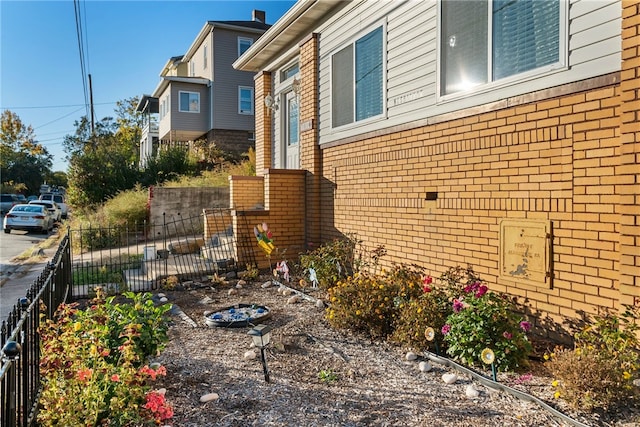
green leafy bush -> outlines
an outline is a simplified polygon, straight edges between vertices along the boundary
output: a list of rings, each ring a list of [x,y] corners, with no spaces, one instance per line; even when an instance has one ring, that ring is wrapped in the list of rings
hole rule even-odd
[[[451,305],[452,313],[447,317],[446,324],[441,328],[447,348],[447,353],[455,358],[469,365],[480,365],[482,351],[487,347],[495,353],[495,365],[498,370],[511,370],[528,365],[528,357],[532,351],[532,347],[526,335],[531,325],[515,313],[515,306],[507,296],[488,291],[488,287],[479,281],[465,287],[461,295],[453,300]]]
[[[575,345],[573,350],[558,348],[548,358],[547,366],[554,376],[555,396],[563,399],[576,408],[594,409],[598,408],[606,410],[613,406],[635,402],[640,395],[640,391],[633,383],[640,369],[640,344],[637,333],[640,328],[637,323],[640,318],[637,307],[626,306],[624,312],[619,316],[611,314],[595,317],[594,322],[575,334]]]
[[[335,285],[338,281],[348,277],[358,270],[355,265],[355,253],[358,240],[353,236],[348,236],[344,239],[337,239],[333,241],[322,245],[309,253],[300,255],[300,264],[303,269],[315,269],[318,284],[321,289],[328,289]]]
[[[151,383],[157,376],[167,374],[164,367],[145,364],[147,357],[156,354],[167,341],[167,320],[163,315],[170,309],[169,305],[154,307],[149,294],[127,295],[132,303],[115,305],[112,298],[105,300],[98,296],[86,310],[79,310],[77,304],[62,305],[57,311],[54,320],[48,320],[41,325],[42,353],[40,369],[43,387],[39,402],[41,407],[37,416],[40,426],[92,427],[105,425],[127,427],[156,425],[172,417],[172,408],[167,405],[163,394],[151,389]]]
[[[422,278],[423,288],[423,293],[416,298],[401,305],[394,326],[394,331],[390,337],[391,341],[416,349],[444,350],[446,345],[441,331],[449,314],[452,313],[452,303],[455,297],[461,294],[465,287],[481,280],[471,266],[464,268],[458,266],[450,268],[434,281],[429,275]],[[428,327],[433,328],[435,334],[432,342],[424,335]]]

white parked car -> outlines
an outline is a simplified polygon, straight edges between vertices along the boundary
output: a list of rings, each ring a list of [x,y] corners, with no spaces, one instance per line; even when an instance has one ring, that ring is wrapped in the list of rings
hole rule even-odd
[[[19,204],[12,207],[10,211],[4,216],[3,225],[4,233],[9,233],[13,230],[39,231],[46,234],[53,228],[53,219],[47,207],[42,205],[23,204]]]
[[[61,215],[62,219],[66,219],[68,216],[68,205],[66,204],[64,195],[57,193],[46,193],[40,195],[39,200],[46,200],[53,201],[57,203],[61,210]]]
[[[56,222],[60,222],[62,217],[62,211],[56,202],[48,200],[35,200],[28,203],[31,205],[40,205],[46,207],[49,211],[55,223]]]

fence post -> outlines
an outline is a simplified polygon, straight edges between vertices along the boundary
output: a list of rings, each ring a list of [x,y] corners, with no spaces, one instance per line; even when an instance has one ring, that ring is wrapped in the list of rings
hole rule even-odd
[[[21,346],[16,342],[12,340],[6,342],[2,350],[2,363],[9,362],[9,367],[7,371],[7,385],[8,389],[4,397],[3,407],[6,409],[3,418],[7,423],[1,427],[12,427],[16,425],[16,407],[17,399],[16,395],[17,377],[15,372],[18,358],[21,351]]]

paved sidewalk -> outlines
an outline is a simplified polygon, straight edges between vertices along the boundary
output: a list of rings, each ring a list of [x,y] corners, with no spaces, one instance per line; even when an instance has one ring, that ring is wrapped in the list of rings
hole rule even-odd
[[[0,324],[5,321],[13,308],[20,298],[25,296],[30,288],[40,275],[49,261],[56,254],[57,246],[43,250],[44,256],[33,257],[26,261],[6,264],[3,264],[2,273],[0,276]]]

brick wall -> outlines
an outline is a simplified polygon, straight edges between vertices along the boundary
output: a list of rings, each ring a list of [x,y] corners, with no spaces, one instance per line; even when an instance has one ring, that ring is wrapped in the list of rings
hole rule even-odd
[[[621,196],[616,192],[617,171],[620,161],[620,92],[617,74],[574,86],[571,95],[549,97],[547,90],[544,99],[486,113],[467,115],[458,111],[458,118],[412,129],[400,130],[323,150],[323,175],[328,178],[323,187],[323,204],[333,211],[333,222],[324,216],[323,235],[324,240],[354,231],[370,249],[383,244],[388,252],[387,261],[415,263],[426,267],[435,277],[451,266],[471,264],[491,285],[492,289],[521,297],[529,306],[532,314],[557,323],[605,308],[617,309],[621,302],[619,287]],[[548,288],[498,279],[499,247],[499,221],[503,218],[523,218],[551,220],[553,227],[553,288]],[[426,191],[437,191],[438,199],[432,205],[425,201]],[[590,83],[591,89],[574,92]]]
[[[271,93],[272,78],[270,73],[264,72],[257,75],[254,80],[255,90],[255,126],[256,168],[257,175],[261,175],[265,169],[272,167],[272,133],[271,110],[265,106],[264,99],[267,93]]]
[[[214,144],[218,148],[232,155],[236,159],[242,159],[244,153],[246,153],[250,147],[255,147],[255,141],[249,139],[249,132],[245,131],[237,130],[214,129],[207,132],[207,141]]]
[[[616,182],[617,192],[620,196],[620,289],[622,296],[621,301],[626,304],[640,304],[640,113],[640,1],[623,1],[622,46],[622,65],[620,91],[622,100],[620,136],[620,164],[616,166]]]
[[[232,209],[239,210],[260,209],[264,208],[264,177],[242,176],[229,176],[230,186],[230,205]]]
[[[259,267],[264,268],[269,266],[269,260],[259,248],[253,233],[253,227],[258,224],[267,223],[273,234],[273,239],[278,252],[272,253],[271,258],[273,263],[284,259],[291,260],[297,259],[298,254],[304,250],[305,206],[304,202],[305,182],[305,171],[299,170],[272,170],[264,170],[264,182],[263,191],[265,204],[264,209],[234,210],[234,232],[237,237],[238,241],[249,241],[253,242],[254,255]],[[233,197],[244,198],[250,194],[254,194],[255,186],[236,186],[235,182],[238,177],[232,177]],[[246,259],[238,258],[241,266],[247,263]],[[258,181],[262,185],[262,180]],[[241,252],[237,255],[241,257]]]

